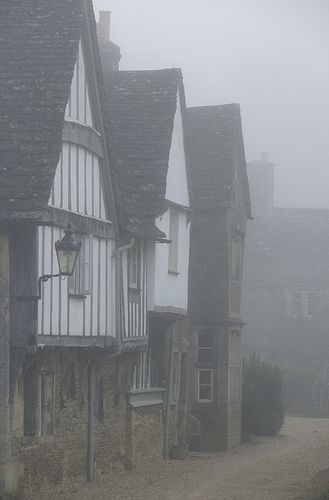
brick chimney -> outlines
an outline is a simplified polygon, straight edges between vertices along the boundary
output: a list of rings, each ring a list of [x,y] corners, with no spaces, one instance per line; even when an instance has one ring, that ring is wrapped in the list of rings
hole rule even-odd
[[[99,16],[99,22],[97,25],[97,30],[100,53],[103,70],[105,77],[113,72],[119,70],[119,63],[121,58],[120,47],[113,43],[110,39],[110,31],[111,15],[111,11],[100,11]]]
[[[110,41],[110,29],[111,15],[111,11],[100,11],[99,14],[99,22],[97,26],[98,35],[99,39],[107,41]]]

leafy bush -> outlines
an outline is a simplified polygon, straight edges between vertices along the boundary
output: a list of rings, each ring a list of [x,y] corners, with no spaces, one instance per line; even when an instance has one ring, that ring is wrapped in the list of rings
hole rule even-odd
[[[314,417],[318,417],[322,416],[321,409],[323,405],[321,401],[321,388],[322,384],[318,374],[306,369],[297,367],[282,367],[282,396],[284,407],[286,412],[295,415]]]
[[[268,363],[256,360],[244,361],[243,368],[242,418],[242,430],[244,434],[269,435],[274,435],[278,433],[283,425],[284,417],[284,412],[281,393],[282,389],[281,380],[281,373],[279,369]]]

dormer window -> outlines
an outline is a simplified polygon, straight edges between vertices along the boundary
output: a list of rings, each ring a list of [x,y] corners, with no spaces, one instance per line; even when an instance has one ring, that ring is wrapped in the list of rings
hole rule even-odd
[[[242,243],[240,239],[239,238],[235,238],[231,240],[231,255],[230,253],[231,260],[231,274],[233,282],[233,283],[238,284],[240,283],[242,275]]]
[[[178,253],[179,231],[179,211],[174,208],[170,208],[169,213],[170,217],[169,234],[169,238],[171,242],[169,246],[168,271],[171,273],[178,274],[178,257],[179,251]]]

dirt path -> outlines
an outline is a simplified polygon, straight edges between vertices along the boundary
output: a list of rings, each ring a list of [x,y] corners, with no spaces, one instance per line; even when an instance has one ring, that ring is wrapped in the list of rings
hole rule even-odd
[[[318,472],[329,468],[329,420],[288,417],[280,436],[269,438],[257,438],[254,443],[249,443],[236,452],[192,456],[186,461],[170,461],[154,463],[133,472],[116,471],[110,476],[100,478],[93,486],[84,484],[66,485],[50,495],[48,490],[47,498],[54,500],[195,500],[263,500],[270,499],[283,500],[303,498],[309,500],[312,496],[309,487],[316,488],[316,483],[309,481],[315,477],[324,478]]]

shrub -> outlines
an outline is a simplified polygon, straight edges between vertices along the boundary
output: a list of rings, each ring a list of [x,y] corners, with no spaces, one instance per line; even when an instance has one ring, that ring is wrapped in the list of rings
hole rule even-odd
[[[269,435],[274,435],[278,433],[283,425],[284,417],[284,412],[281,393],[282,388],[281,383],[281,373],[279,369],[267,363],[256,360],[244,361],[243,368],[242,418],[242,430],[244,434]]]

